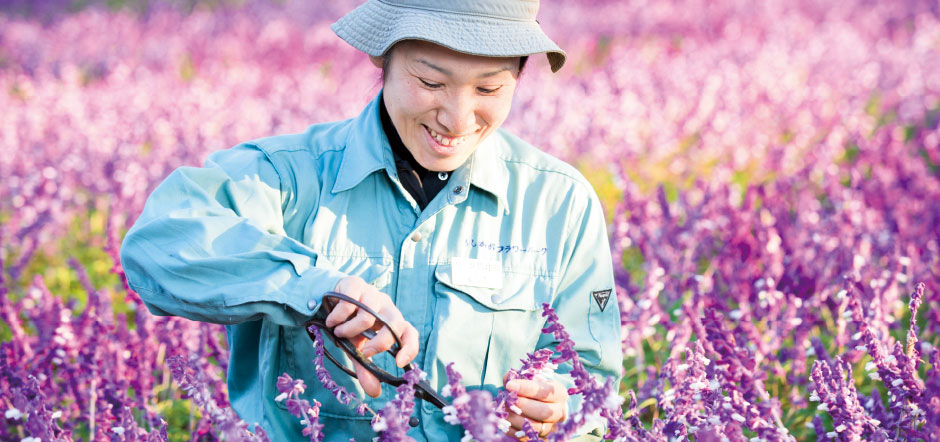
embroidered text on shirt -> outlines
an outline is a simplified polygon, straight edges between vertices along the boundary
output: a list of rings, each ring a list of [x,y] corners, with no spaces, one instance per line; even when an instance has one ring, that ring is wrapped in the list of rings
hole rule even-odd
[[[479,241],[472,239],[467,239],[463,242],[468,246],[475,248],[480,248],[496,252],[497,253],[531,253],[543,255],[547,253],[547,247],[537,248],[532,248],[516,245],[501,245],[496,243],[484,241]]]

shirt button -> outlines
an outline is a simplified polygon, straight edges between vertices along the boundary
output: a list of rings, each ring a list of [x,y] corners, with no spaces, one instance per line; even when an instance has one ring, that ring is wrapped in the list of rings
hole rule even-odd
[[[500,303],[502,301],[502,297],[500,295],[496,294],[495,294],[491,296],[491,301],[496,304]]]
[[[455,194],[459,194],[462,193],[463,189],[463,187],[458,185],[453,189],[453,193]]]
[[[420,232],[414,232],[411,237],[411,239],[413,242],[417,242],[421,240],[422,236],[421,236]]]
[[[310,310],[314,310],[316,308],[317,304],[315,300],[312,299],[308,301],[307,305]]]

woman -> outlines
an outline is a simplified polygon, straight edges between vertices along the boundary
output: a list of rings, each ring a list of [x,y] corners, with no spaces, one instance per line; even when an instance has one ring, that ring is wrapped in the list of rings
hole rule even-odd
[[[391,320],[392,329],[402,337],[403,347],[394,360],[385,352],[394,342],[387,328],[358,346],[390,373],[411,361],[427,372],[429,384],[439,389],[446,381],[445,366],[452,361],[468,386],[496,391],[528,352],[558,344],[542,333],[541,303],[550,303],[569,331],[587,368],[600,378],[620,375],[619,311],[613,297],[612,266],[602,209],[591,187],[576,170],[499,129],[508,114],[518,76],[530,54],[546,53],[554,72],[562,66],[566,55],[543,33],[535,20],[538,1],[372,0],[341,18],[332,28],[342,38],[367,54],[383,72],[383,90],[356,119],[311,126],[305,133],[259,139],[211,155],[204,168],[179,168],[155,190],[122,244],[122,261],[129,281],[153,313],[226,324],[231,355],[228,377],[231,404],[246,422],[259,422],[275,440],[301,439],[300,424],[274,398],[276,377],[285,372],[308,383],[306,395],[322,402],[320,419],[330,440],[372,440],[369,421],[319,387],[311,361],[315,355],[302,325],[320,308],[323,293],[335,290],[362,302]],[[518,391],[520,413],[510,412],[511,434],[527,419],[545,436],[579,403],[579,396],[568,397],[566,367],[560,367],[554,380],[513,381],[504,387]],[[409,433],[417,440],[459,440],[464,431],[445,423],[440,410],[419,400],[415,414],[421,423]],[[375,325],[370,316],[348,303],[338,303],[326,320],[337,336],[353,338]],[[375,410],[395,395],[358,366],[358,382],[335,371],[333,379],[359,394]]]

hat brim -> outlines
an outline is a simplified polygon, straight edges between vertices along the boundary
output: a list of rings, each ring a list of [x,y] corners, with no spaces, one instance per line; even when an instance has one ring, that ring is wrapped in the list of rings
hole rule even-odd
[[[552,71],[556,72],[565,64],[566,54],[541,29],[538,22],[525,20],[508,20],[489,17],[405,8],[376,1],[369,1],[344,16],[330,27],[341,38],[354,47],[372,56],[383,56],[395,43],[405,40],[425,40],[466,54],[495,57],[515,57],[543,53],[547,55]]]

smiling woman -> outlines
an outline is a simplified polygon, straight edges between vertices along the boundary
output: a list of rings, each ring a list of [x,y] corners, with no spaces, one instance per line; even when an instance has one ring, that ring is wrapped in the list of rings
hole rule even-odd
[[[446,368],[452,362],[469,389],[511,390],[520,398],[504,415],[501,430],[513,436],[525,427],[546,436],[581,404],[566,391],[575,384],[564,365],[550,378],[504,380],[527,354],[560,344],[540,332],[545,324],[539,305],[550,305],[566,325],[587,372],[599,378],[620,377],[620,317],[617,304],[606,302],[614,287],[612,262],[601,205],[589,183],[573,168],[500,129],[509,113],[519,74],[529,54],[546,53],[554,72],[561,68],[566,56],[542,31],[535,20],[538,0],[439,1],[421,0],[369,1],[332,25],[337,35],[367,54],[383,73],[383,90],[355,119],[311,126],[305,133],[261,138],[212,155],[203,168],[178,168],[155,190],[122,244],[122,260],[128,279],[153,313],[227,324],[231,351],[228,380],[232,405],[245,421],[260,422],[275,440],[300,440],[303,428],[277,398],[277,377],[284,373],[316,386],[315,355],[303,325],[322,308],[324,294],[336,291],[358,302],[338,301],[323,321],[335,337],[352,339],[363,354],[384,370],[397,375],[411,362],[426,372],[429,386],[440,389],[447,383]],[[328,440],[369,440],[375,435],[369,421],[336,400],[327,388],[311,388],[302,395],[321,404],[320,420]],[[441,410],[419,399],[411,437],[420,440],[461,440],[464,431],[447,423]],[[395,394],[357,364],[355,381],[336,370],[331,377],[352,392],[373,397],[366,404],[381,409]],[[381,315],[391,327],[378,327],[368,309]],[[393,333],[401,336],[401,348],[392,356]],[[603,430],[583,427],[581,433]]]
[[[511,58],[483,57],[460,53],[429,42],[408,40],[397,44],[391,52],[386,64],[381,57],[372,57],[377,66],[384,66],[383,102],[398,133],[408,151],[423,168],[432,171],[452,171],[463,164],[485,138],[502,125],[509,113],[520,67],[519,57]]]

